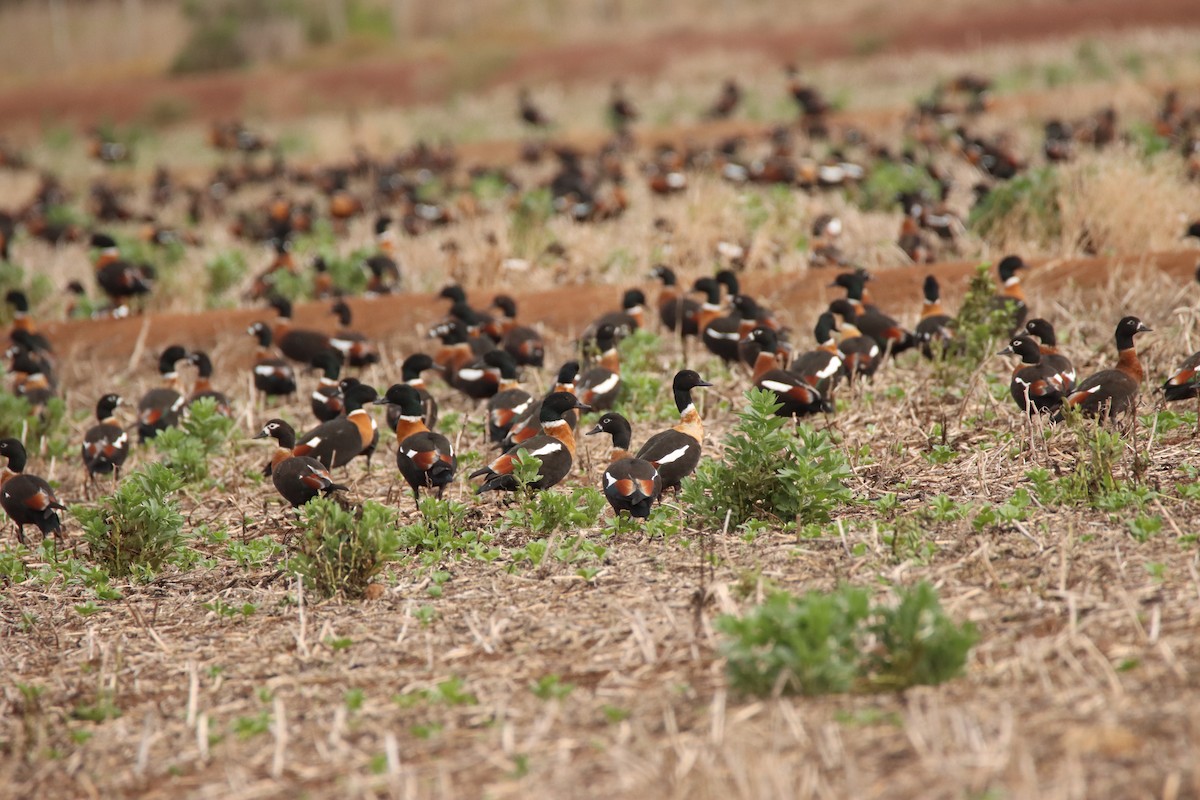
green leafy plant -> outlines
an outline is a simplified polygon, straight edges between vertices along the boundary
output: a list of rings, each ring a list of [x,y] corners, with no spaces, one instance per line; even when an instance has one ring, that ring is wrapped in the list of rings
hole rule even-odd
[[[1058,171],[1051,166],[1025,170],[1010,180],[998,184],[972,209],[967,226],[984,239],[997,239],[1009,237],[1043,246],[1054,244],[1062,234],[1062,220],[1059,199],[1060,184]]]
[[[153,573],[159,569],[183,543],[183,517],[173,496],[183,485],[182,479],[168,467],[158,463],[148,463],[124,477],[115,493],[102,499],[96,507],[72,506],[71,513],[82,525],[84,539],[89,545],[92,557],[112,576],[126,576],[136,571]]]
[[[440,500],[428,496],[420,502],[421,520],[413,524],[402,526],[397,532],[399,549],[418,551],[426,564],[432,566],[445,557],[461,558],[465,556],[489,562],[496,560],[501,554],[499,549],[491,544],[493,538],[492,534],[476,530],[472,521],[478,513],[466,505],[452,500]]]
[[[858,203],[864,210],[889,210],[897,207],[901,193],[914,194],[921,194],[929,198],[936,198],[941,188],[925,169],[916,165],[902,162],[880,162],[870,170],[862,183],[858,197]]]
[[[193,402],[180,426],[162,431],[152,440],[155,448],[163,457],[163,463],[183,478],[186,483],[195,483],[208,477],[210,459],[224,449],[235,422],[219,412],[215,399],[204,397]]]
[[[351,511],[331,499],[317,498],[305,505],[301,532],[297,545],[298,551],[291,565],[305,580],[306,585],[325,598],[340,594],[350,598],[361,598],[372,580],[394,556],[397,546],[395,511],[372,500]]]
[[[762,604],[740,617],[726,615],[719,618],[716,625],[728,638],[723,646],[731,685],[746,694],[815,694],[902,689],[913,685],[941,683],[960,674],[978,634],[970,623],[956,624],[944,614],[934,589],[925,582],[900,590],[896,605],[871,604],[866,590],[844,584],[831,593],[811,592],[799,597],[783,592],[774,593]]]
[[[238,285],[247,273],[247,266],[244,255],[239,250],[226,250],[216,254],[205,263],[206,286],[206,307],[211,308],[219,308],[228,304],[227,292]]]
[[[949,355],[962,357],[946,359],[938,363],[948,370],[943,376],[943,382],[958,382],[961,378],[961,368],[973,370],[996,352],[1000,342],[1010,335],[1014,319],[1009,309],[995,305],[997,289],[991,275],[991,264],[983,263],[978,265],[968,284],[968,289],[955,320],[956,340],[962,343],[949,351]]]
[[[843,481],[850,476],[850,468],[843,454],[834,444],[829,434],[775,415],[778,405],[774,393],[752,388],[747,394],[749,405],[739,414],[740,422],[726,438],[723,460],[704,459],[694,477],[685,483],[682,496],[689,514],[708,526],[720,528],[728,515],[730,529],[735,528],[752,519],[775,519],[802,524],[827,521],[835,508],[851,500],[851,493]]]

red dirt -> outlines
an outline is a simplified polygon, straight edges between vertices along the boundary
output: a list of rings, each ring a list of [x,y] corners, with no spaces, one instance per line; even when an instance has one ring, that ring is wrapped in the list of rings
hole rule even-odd
[[[528,50],[488,79],[487,86],[544,81],[566,82],[657,74],[679,59],[713,51],[750,50],[781,62],[794,59],[807,61],[852,55],[870,42],[877,52],[900,53],[921,50],[960,50],[1005,42],[1038,40],[1057,36],[1153,26],[1200,25],[1200,5],[1192,0],[1148,0],[1136,4],[1125,0],[1048,0],[1036,3],[1036,14],[1029,6],[1009,4],[995,9],[958,11],[936,18],[916,17],[895,5],[868,19],[777,31],[671,32],[641,40],[561,45]],[[352,109],[371,104],[404,105],[442,100],[453,92],[453,66],[443,59],[406,60],[396,59],[299,70],[275,69],[184,78],[142,77],[100,83],[48,82],[0,91],[0,118],[3,130],[36,130],[50,121],[88,125],[104,119],[119,122],[143,119],[167,102],[190,117],[209,120],[251,114],[291,118],[318,110]]]

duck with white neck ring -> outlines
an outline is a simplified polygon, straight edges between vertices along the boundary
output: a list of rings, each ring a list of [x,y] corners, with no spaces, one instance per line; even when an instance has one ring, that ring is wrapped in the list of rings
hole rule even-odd
[[[694,389],[713,385],[702,379],[698,373],[692,370],[682,370],[675,375],[672,387],[675,402],[680,414],[680,422],[672,428],[656,434],[646,441],[635,456],[649,462],[655,466],[661,478],[663,492],[670,488],[678,492],[682,480],[694,472],[700,460],[704,431],[702,419],[694,404],[691,394]]]

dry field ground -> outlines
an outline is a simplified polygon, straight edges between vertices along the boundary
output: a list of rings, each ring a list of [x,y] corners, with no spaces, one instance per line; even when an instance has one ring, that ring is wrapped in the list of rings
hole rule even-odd
[[[1200,344],[1196,246],[1179,238],[1200,199],[1177,151],[1146,156],[1129,142],[1060,167],[1059,228],[1034,234],[1013,226],[963,236],[959,252],[934,265],[912,266],[894,244],[900,212],[860,209],[843,196],[733,186],[704,174],[675,198],[651,197],[630,158],[630,210],[614,222],[580,225],[554,217],[530,235],[498,201],[470,220],[401,244],[411,295],[353,302],[355,326],[380,341],[385,361],[363,377],[380,388],[396,380],[400,356],[426,346],[424,331],[447,307],[432,294],[452,276],[481,300],[502,289],[516,295],[523,319],[542,325],[554,365],[567,357],[581,328],[633,284],[659,259],[675,263],[687,281],[712,271],[718,241],[743,241],[748,251],[744,288],[781,315],[805,348],[815,314],[836,295],[799,241],[818,212],[844,219],[843,248],[873,272],[875,301],[909,325],[915,323],[925,274],[939,277],[948,307],[956,309],[976,264],[1019,250],[1032,264],[1025,281],[1033,313],[1051,318],[1082,375],[1113,363],[1113,323],[1134,313],[1155,329],[1138,340],[1147,375],[1137,422],[1109,452],[1112,482],[1090,494],[1054,500],[1056,482],[1095,468],[1096,430],[1031,424],[1010,401],[1005,359],[949,371],[905,353],[811,424],[832,432],[850,464],[853,500],[815,530],[779,523],[747,531],[696,526],[684,504],[669,498],[651,536],[614,528],[611,518],[541,539],[505,521],[506,505],[459,480],[447,495],[471,508],[467,527],[492,537],[487,556],[400,551],[369,600],[317,599],[287,568],[299,529],[259,473],[268,451],[248,439],[271,414],[307,422],[307,399],[267,410],[250,395],[247,325],[270,311],[232,306],[241,286],[213,296],[197,277],[217,253],[242,252],[255,272],[267,258],[214,223],[169,272],[147,315],[122,320],[61,321],[63,298],[49,295],[37,311],[58,352],[67,416],[60,439],[78,443],[103,391],[135,398],[154,383],[155,352],[168,340],[208,349],[237,410],[237,431],[204,480],[179,492],[187,537],[184,553],[147,580],[95,581],[77,522],[67,519],[65,549],[21,548],[6,531],[0,557],[0,797],[568,797],[1052,799],[1200,797],[1200,493],[1195,463],[1200,424],[1190,403],[1165,410],[1157,385]],[[902,28],[877,55],[832,47],[807,73],[843,103],[834,121],[898,144],[910,102],[942,77],[971,67],[1003,78],[982,131],[1010,130],[1016,148],[1036,155],[1045,116],[1077,118],[1115,102],[1124,126],[1150,119],[1167,85],[1200,102],[1197,14],[1188,2],[1048,3],[997,10],[984,47],[958,53],[969,18],[928,41]],[[901,692],[758,698],[729,687],[715,618],[747,611],[771,593],[864,585],[880,598],[923,579],[934,585],[948,614],[980,631],[961,678]],[[512,163],[520,131],[511,119],[514,81],[544,79],[540,70],[511,63],[498,83],[449,102],[398,108],[304,107],[304,85],[252,109],[261,76],[220,77],[182,84],[197,116],[260,112],[268,134],[290,139],[297,162],[347,158],[354,143],[382,153],[422,136],[459,141],[464,163]],[[786,111],[778,60],[805,44],[780,35],[759,53],[713,40],[677,63],[631,64],[627,85],[647,114],[637,155],[658,141],[711,141],[734,132],[757,137]],[[537,91],[580,147],[598,143],[612,53]],[[197,122],[147,132],[137,168],[115,168],[116,180],[141,184],[159,159],[197,177],[214,165]],[[707,457],[720,459],[749,378],[691,350],[688,362],[716,385],[700,395]],[[384,430],[375,466],[337,470],[354,497],[386,501],[404,526],[421,519],[393,467],[395,438]],[[34,137],[17,125],[33,160],[67,174],[78,192],[103,169],[82,159],[80,139],[53,128]],[[91,272],[82,246],[52,247],[20,237],[13,258],[57,287]],[[472,468],[488,453],[479,408],[439,384],[446,431]],[[30,471],[52,480],[68,503],[88,502],[74,445],[32,454]],[[723,75],[736,72],[752,87],[749,120],[695,124]],[[39,111],[28,89],[0,91],[0,111],[29,122],[79,106],[75,90],[51,85]],[[90,113],[126,122],[142,112],[139,84],[117,82]],[[675,411],[665,396],[632,409],[635,443],[670,423]],[[591,438],[563,488],[598,485],[608,448]],[[30,174],[0,173],[0,208],[21,205],[36,181]],[[643,374],[671,376],[683,358],[668,336],[643,364]],[[359,76],[317,70],[313,92],[333,97]],[[954,206],[968,207],[973,171],[951,162]],[[297,323],[332,328],[325,304],[301,303]],[[366,219],[334,246],[342,255],[370,241]],[[527,186],[550,177],[545,165],[512,167]],[[1095,256],[1077,249],[1084,230],[1100,245]],[[393,102],[442,98],[398,89]],[[548,370],[526,376],[540,392],[553,377]],[[527,258],[527,270],[499,269],[509,256]],[[565,245],[563,258],[541,254],[551,240]],[[460,245],[456,262],[441,247],[451,237]]]

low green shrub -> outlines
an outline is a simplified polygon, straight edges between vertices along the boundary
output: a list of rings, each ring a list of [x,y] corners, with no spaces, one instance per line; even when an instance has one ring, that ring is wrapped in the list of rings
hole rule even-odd
[[[752,388],[747,394],[749,405],[739,415],[740,421],[726,438],[723,460],[709,458],[702,461],[694,477],[684,482],[682,498],[689,515],[710,528],[724,526],[728,514],[730,529],[753,519],[771,519],[802,524],[828,521],[833,510],[853,498],[844,481],[851,475],[848,462],[829,434],[774,414],[780,406],[773,392]]]
[[[352,599],[361,598],[372,581],[395,555],[399,541],[395,511],[369,499],[361,507],[349,510],[334,500],[326,498],[316,498],[303,507],[302,529],[297,544],[297,551],[291,562],[291,569],[299,573],[308,587],[324,598],[341,594]]]
[[[784,592],[773,593],[764,603],[740,617],[726,615],[717,619],[717,628],[728,637],[722,648],[731,685],[740,692],[756,695],[789,694],[817,695],[831,693],[897,690],[916,685],[936,685],[961,674],[971,647],[979,638],[972,623],[957,624],[944,614],[934,588],[923,582],[900,590],[897,604],[870,604],[868,590],[844,584],[831,593],[810,592],[800,597]]]
[[[152,440],[154,448],[162,455],[162,462],[181,477],[187,484],[201,481],[208,477],[210,459],[221,452],[227,443],[234,426],[234,420],[219,413],[215,398],[204,397],[191,404],[186,416],[179,426],[162,431]]]
[[[96,507],[73,506],[70,513],[82,524],[84,540],[89,544],[92,558],[112,576],[126,576],[136,572],[156,573],[183,543],[183,517],[173,496],[183,485],[183,479],[171,469],[161,463],[148,463],[125,476],[114,494],[101,499]]]

